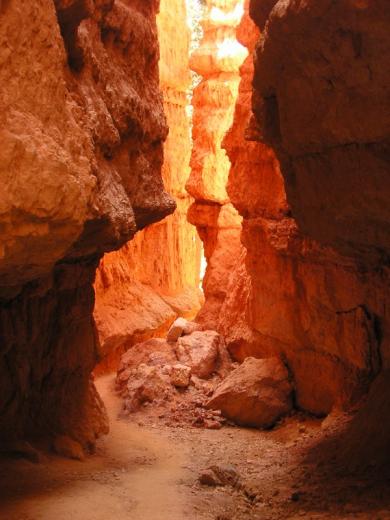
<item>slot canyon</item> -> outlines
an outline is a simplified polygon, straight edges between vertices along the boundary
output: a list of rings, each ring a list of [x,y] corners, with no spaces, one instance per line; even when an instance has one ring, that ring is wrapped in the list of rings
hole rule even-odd
[[[390,2],[383,0],[0,0],[0,520],[390,520]]]

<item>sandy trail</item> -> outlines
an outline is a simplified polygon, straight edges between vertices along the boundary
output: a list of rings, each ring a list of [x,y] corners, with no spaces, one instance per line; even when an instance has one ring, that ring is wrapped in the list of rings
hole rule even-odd
[[[342,417],[336,415],[331,421],[331,429],[323,428],[321,420],[297,414],[287,419],[270,432],[227,426],[219,430],[198,429],[185,424],[173,424],[151,405],[127,419],[117,420],[120,402],[113,390],[113,376],[106,376],[98,381],[97,385],[110,413],[111,433],[99,442],[97,454],[82,462],[72,461],[52,456],[40,465],[21,460],[3,460],[0,467],[0,520],[301,520],[390,520],[390,476],[383,475],[374,469],[372,474],[357,476],[340,473],[338,466],[329,455],[329,439],[334,435],[337,443]],[[197,478],[209,466],[232,464],[240,477],[241,488],[201,486]]]
[[[113,376],[105,376],[98,381],[97,386],[105,402],[110,415],[110,433],[99,446],[97,454],[83,462],[73,461],[52,457],[42,464],[33,464],[26,461],[13,461],[2,463],[0,473],[0,520],[130,520],[182,520],[187,517],[184,506],[185,499],[178,483],[186,477],[185,463],[186,446],[180,446],[149,431],[128,422],[117,420],[120,402],[111,389]]]

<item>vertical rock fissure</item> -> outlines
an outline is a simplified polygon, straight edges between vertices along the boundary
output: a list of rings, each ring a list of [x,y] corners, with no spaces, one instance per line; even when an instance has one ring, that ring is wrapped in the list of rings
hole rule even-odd
[[[239,68],[247,53],[245,47],[238,43],[235,33],[243,12],[243,4],[241,0],[226,2],[205,0],[202,21],[203,35],[199,47],[191,53],[190,68],[202,78],[194,89],[193,100],[193,144],[191,160],[191,174],[185,187],[195,200],[188,212],[188,220],[195,225],[202,240],[207,264],[203,281],[203,288],[206,300],[197,318],[206,328],[217,329],[221,307],[229,291],[229,279],[242,252],[240,240],[241,220],[237,212],[230,203],[226,188],[230,162],[222,145],[223,140],[233,121],[233,115],[238,92],[239,76]]]
[[[191,163],[192,171],[187,188],[196,199],[187,216],[196,226],[204,244],[208,263],[204,284],[206,302],[196,320],[223,333],[232,356],[241,361],[248,356],[260,357],[281,356],[288,365],[296,385],[296,403],[299,408],[320,415],[327,414],[335,406],[347,408],[365,394],[380,370],[380,359],[386,356],[388,340],[386,334],[378,341],[377,331],[385,329],[382,303],[387,291],[381,287],[382,273],[362,269],[360,262],[308,237],[300,230],[287,201],[285,183],[290,193],[293,174],[286,167],[290,160],[285,150],[281,150],[282,134],[281,112],[285,107],[279,103],[279,93],[271,82],[276,80],[271,66],[279,61],[270,56],[264,65],[261,57],[262,45],[255,49],[260,32],[249,17],[249,7],[257,22],[262,25],[276,2],[245,2],[245,15],[235,20],[233,14],[239,2],[222,3],[226,18],[218,15],[221,2],[206,2],[206,10],[203,24],[205,33],[200,49],[192,56],[191,64],[203,77],[194,94],[194,146]],[[254,71],[251,55],[233,74],[240,82],[239,91],[228,100],[225,89],[233,71],[224,69],[228,61],[218,61],[218,51],[225,48],[213,31],[218,26],[218,36],[229,39],[229,30],[258,60]],[[225,117],[230,108],[235,111],[224,120],[218,113],[223,105]],[[356,309],[349,313],[339,313],[344,308]],[[252,81],[254,76],[254,89],[252,114]],[[284,92],[288,85],[284,84],[278,88]],[[261,98],[258,85],[263,89]],[[224,157],[224,147],[229,157]]]
[[[104,359],[98,370],[116,369],[121,354],[136,343],[165,333],[176,317],[193,318],[199,309],[203,298],[199,287],[201,252],[201,244],[194,227],[187,222],[186,215],[193,198],[185,191],[185,183],[189,175],[189,166],[191,151],[191,132],[192,116],[189,106],[192,95],[192,79],[190,74],[189,61],[190,47],[196,45],[196,38],[191,38],[190,28],[191,24],[190,16],[196,21],[200,15],[199,11],[188,13],[185,0],[161,0],[157,23],[160,50],[159,73],[160,85],[169,132],[164,148],[164,161],[162,165],[162,175],[165,187],[175,199],[177,208],[174,214],[138,233],[133,240],[118,251],[105,256],[99,266],[95,285],[96,295],[95,317]]]
[[[321,416],[338,407],[347,409],[366,394],[375,379],[370,427],[375,428],[375,414],[388,409],[388,399],[375,400],[378,393],[385,394],[390,357],[388,154],[388,79],[382,63],[389,46],[387,1],[361,2],[246,0],[200,0],[193,15],[195,38],[189,34],[185,0],[99,0],[41,0],[33,2],[0,1],[0,84],[1,180],[0,213],[0,440],[44,437],[51,442],[58,436],[78,442],[84,451],[92,451],[96,437],[107,431],[107,418],[90,374],[100,357],[106,358],[102,370],[113,368],[120,354],[137,342],[165,332],[176,316],[196,317],[203,326],[221,332],[234,359],[280,357],[287,363],[294,382],[296,407]],[[199,286],[202,240],[207,267],[203,282],[205,301],[203,307]]]

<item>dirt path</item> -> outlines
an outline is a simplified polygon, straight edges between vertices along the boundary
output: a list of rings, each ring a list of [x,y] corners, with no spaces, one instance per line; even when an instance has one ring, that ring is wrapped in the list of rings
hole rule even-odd
[[[103,377],[98,382],[99,390],[109,410],[111,430],[109,436],[100,444],[96,455],[83,462],[71,461],[54,457],[41,464],[32,464],[26,461],[13,461],[2,465],[0,476],[0,520],[144,520],[182,520],[187,517],[184,509],[185,501],[177,483],[185,477],[185,448],[177,449],[177,445],[158,435],[128,422],[119,421],[117,418],[120,402],[111,390],[112,377]]]
[[[288,419],[272,431],[266,432],[229,426],[216,430],[199,429],[183,424],[174,425],[148,406],[141,414],[118,420],[120,402],[112,390],[113,378],[109,376],[98,380],[98,387],[110,413],[111,431],[108,437],[101,440],[96,455],[83,462],[71,461],[52,456],[41,464],[33,464],[26,461],[10,461],[0,464],[0,520],[297,520],[303,518],[309,520],[390,520],[390,479],[374,470],[371,475],[363,477],[341,474],[332,460],[326,443],[330,434],[321,421],[297,415]],[[198,477],[205,469],[216,465],[221,468],[232,465],[239,476],[240,486],[204,486],[199,483]]]

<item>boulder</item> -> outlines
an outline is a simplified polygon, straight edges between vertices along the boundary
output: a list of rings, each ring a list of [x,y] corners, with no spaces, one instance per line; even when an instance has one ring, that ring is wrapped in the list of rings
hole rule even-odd
[[[176,364],[171,367],[170,378],[171,384],[175,386],[175,387],[186,388],[190,385],[191,372],[191,368],[185,365],[180,364]]]
[[[141,363],[159,365],[169,364],[177,361],[174,350],[171,345],[161,338],[154,338],[135,345],[125,352],[121,358],[121,360],[118,371],[130,368],[134,368],[140,365]]]
[[[117,373],[116,384],[117,390],[120,391],[126,390],[126,385],[132,371],[137,368],[142,364],[161,367],[178,363],[174,348],[166,340],[158,338],[154,338],[141,343],[137,344],[124,353],[121,359]]]
[[[136,411],[144,402],[152,402],[156,399],[169,398],[173,390],[169,376],[163,373],[162,368],[155,366],[149,366],[145,364],[140,364],[137,368],[132,370],[129,374],[125,404],[125,409],[130,412]]]
[[[220,410],[225,417],[239,424],[253,427],[266,428],[273,426],[279,418],[288,413],[292,407],[292,386],[289,380],[289,375],[285,366],[278,358],[261,359],[248,358],[217,387],[212,397],[207,404],[208,408]]]
[[[81,461],[85,459],[85,454],[81,444],[76,441],[68,436],[64,435],[59,435],[54,439],[53,444],[53,449],[57,454],[66,458],[77,460]]]
[[[179,317],[174,322],[171,326],[168,332],[167,337],[167,342],[176,342],[181,336],[188,335],[192,334],[193,332],[201,330],[201,326],[197,323],[186,320],[185,318]]]
[[[221,342],[223,344],[223,338],[216,331],[196,331],[188,336],[179,337],[176,347],[176,353],[180,362],[190,367],[193,374],[201,378],[208,378],[216,370]]]

